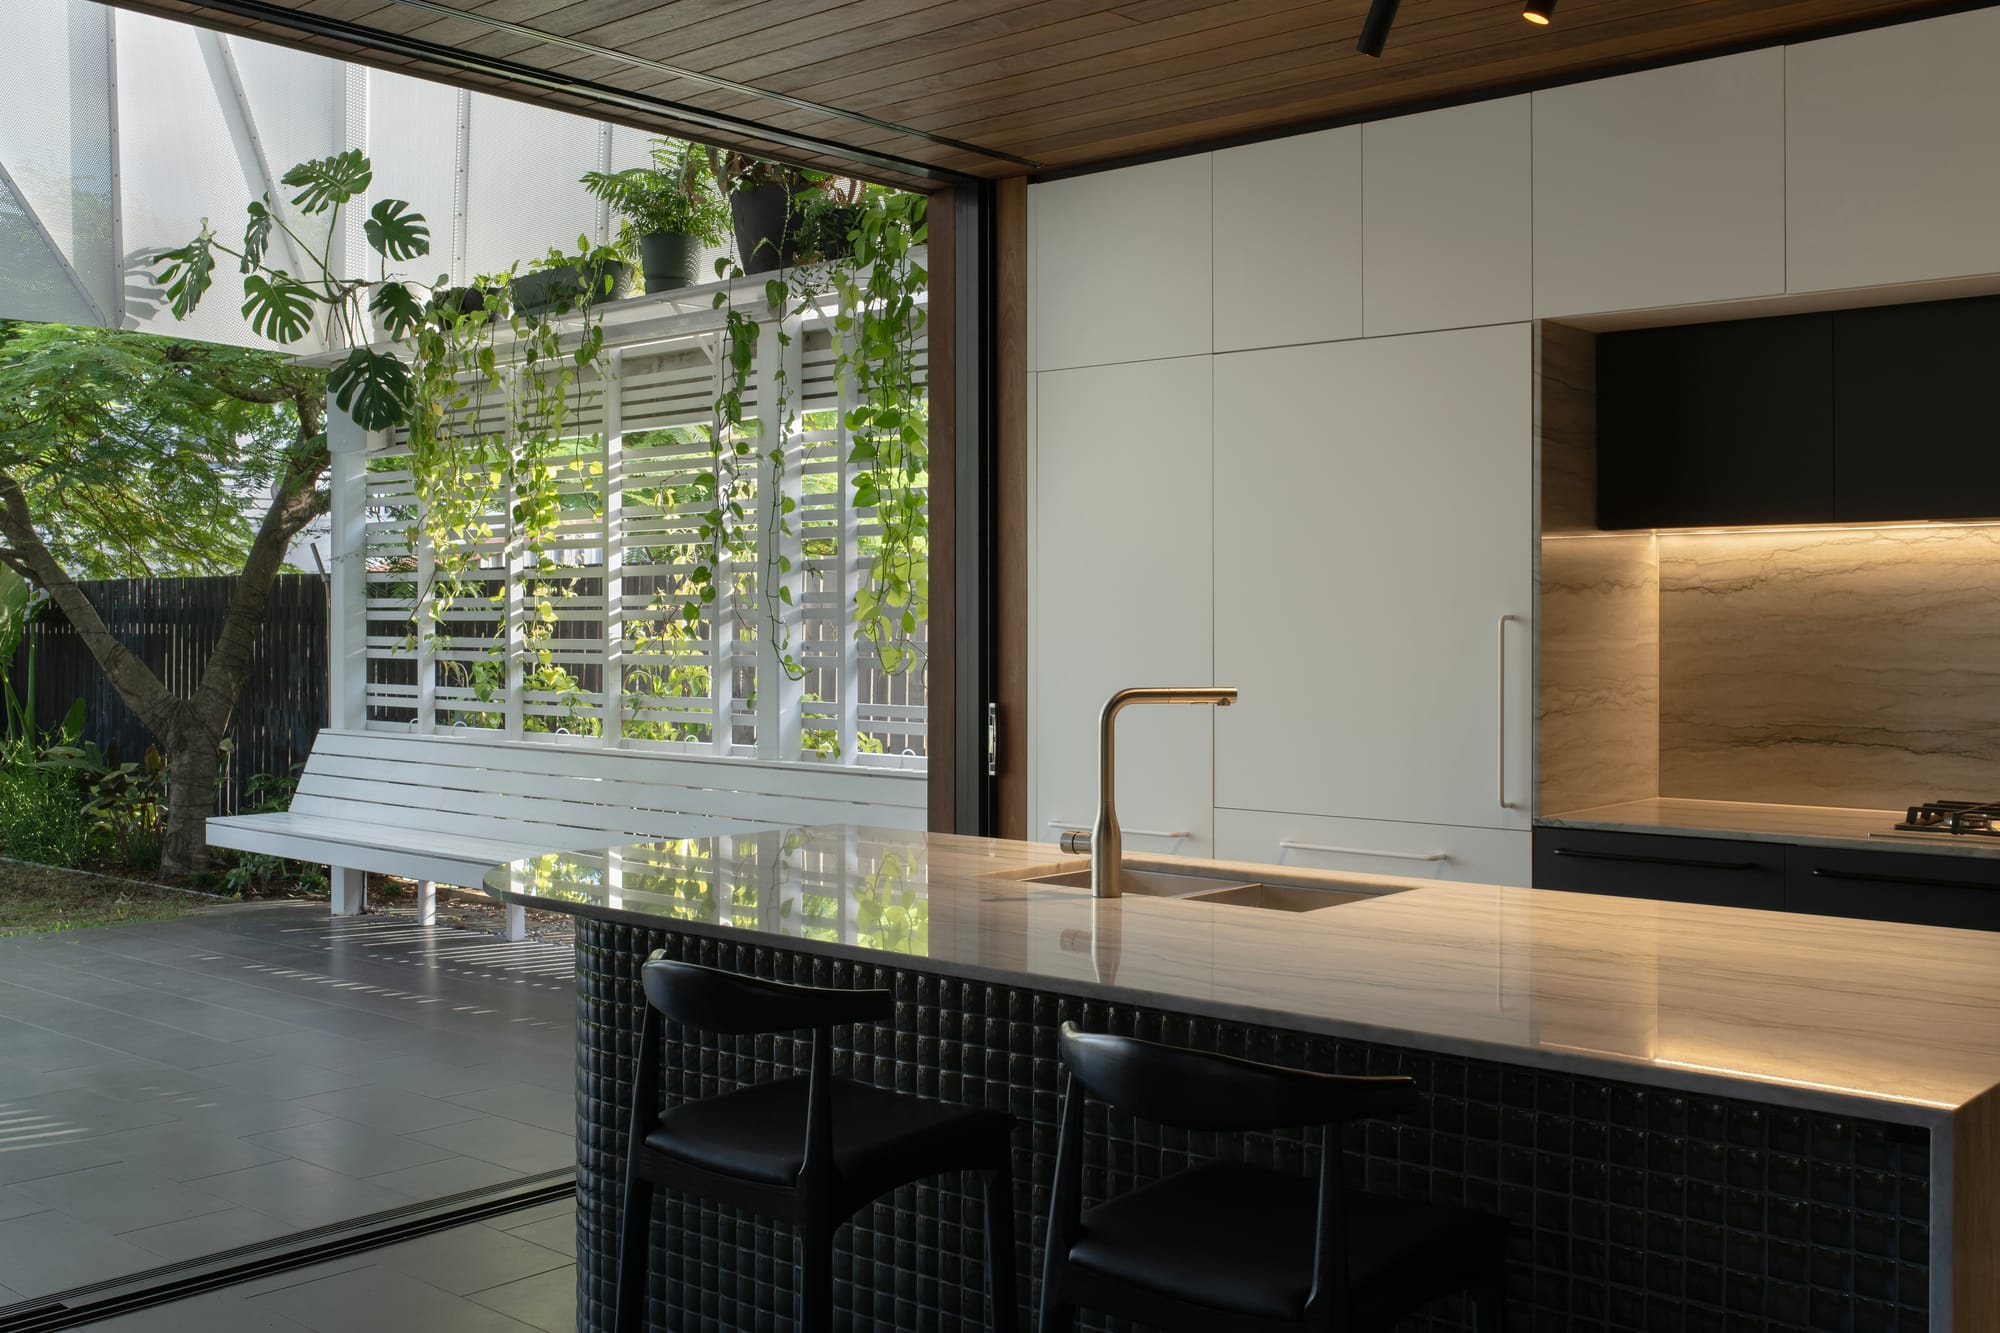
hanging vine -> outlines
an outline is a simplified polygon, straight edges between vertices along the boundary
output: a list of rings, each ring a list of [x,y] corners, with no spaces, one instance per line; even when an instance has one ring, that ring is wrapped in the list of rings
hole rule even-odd
[[[841,341],[835,364],[856,400],[844,421],[853,443],[848,461],[857,467],[849,504],[857,511],[874,509],[880,526],[863,585],[856,590],[853,612],[855,636],[871,644],[884,670],[892,675],[908,671],[922,658],[914,637],[929,613],[928,412],[917,364],[917,342],[927,315],[919,300],[929,277],[911,253],[927,239],[924,196],[884,192],[865,199],[852,232],[853,256],[836,269],[841,310],[836,322]]]

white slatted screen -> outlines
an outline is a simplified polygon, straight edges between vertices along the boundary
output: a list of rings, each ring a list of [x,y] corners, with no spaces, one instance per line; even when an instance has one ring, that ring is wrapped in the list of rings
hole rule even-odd
[[[759,365],[745,392],[746,454],[724,450],[724,484],[750,518],[736,547],[718,562],[700,539],[701,516],[718,502],[707,482],[723,333],[721,312],[685,313],[626,333],[608,319],[609,380],[590,378],[574,388],[556,465],[561,519],[556,535],[541,552],[526,551],[509,524],[507,484],[496,487],[486,521],[493,535],[466,547],[454,580],[412,531],[418,510],[403,437],[376,438],[368,456],[365,570],[368,727],[417,733],[489,731],[509,739],[726,758],[923,770],[926,750],[925,666],[891,676],[853,633],[851,607],[880,534],[875,514],[850,508],[853,473],[829,309],[794,325],[792,430],[786,435],[786,491],[799,502],[786,537],[771,528],[760,434],[777,426],[764,395],[777,350],[774,325],[761,329]],[[766,553],[790,558],[789,652],[805,676],[791,680],[766,617],[760,580]],[[717,595],[692,622],[682,612],[698,589],[697,570],[706,570]],[[479,429],[505,432],[506,403],[483,403]],[[419,600],[428,597],[449,608],[435,621]]]

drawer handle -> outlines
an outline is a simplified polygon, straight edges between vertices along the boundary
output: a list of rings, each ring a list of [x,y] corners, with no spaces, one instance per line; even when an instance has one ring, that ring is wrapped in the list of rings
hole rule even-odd
[[[1161,831],[1131,828],[1125,828],[1121,831],[1127,835],[1179,840],[1193,838],[1193,832],[1188,830],[1170,831]],[[1047,828],[1064,831],[1091,832],[1091,826],[1087,824],[1052,819],[1047,822]]]
[[[1840,871],[1816,867],[1811,870],[1812,877],[1828,879],[1861,882],[1915,885],[1992,892],[1999,886],[1962,881],[1905,876]]]
[[[1590,851],[1556,847],[1552,853],[1557,856],[1607,861],[1732,871],[1754,870],[1760,868],[1756,862],[1730,862],[1701,859],[1625,853]]]
[[[1427,862],[1441,862],[1450,860],[1449,854],[1445,852],[1418,853],[1327,845],[1291,840],[1282,840],[1277,844],[1281,850],[1301,851]]]

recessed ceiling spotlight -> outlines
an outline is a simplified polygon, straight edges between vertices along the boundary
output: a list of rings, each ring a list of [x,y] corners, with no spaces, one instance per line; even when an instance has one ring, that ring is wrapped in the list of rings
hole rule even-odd
[[[1359,53],[1372,57],[1380,57],[1397,13],[1400,0],[1373,0],[1361,32],[1357,47]]]
[[[1551,24],[1556,0],[1525,0],[1522,16],[1526,21],[1539,26],[1547,26]]]

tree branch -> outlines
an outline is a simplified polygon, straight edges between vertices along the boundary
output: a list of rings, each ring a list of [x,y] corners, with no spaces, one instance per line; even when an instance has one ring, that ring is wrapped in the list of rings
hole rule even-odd
[[[0,470],[0,534],[8,541],[7,561],[44,590],[58,606],[122,698],[156,736],[169,745],[180,720],[181,706],[152,670],[113,635],[89,599],[47,549],[35,529],[26,496],[19,482],[10,474]]]

